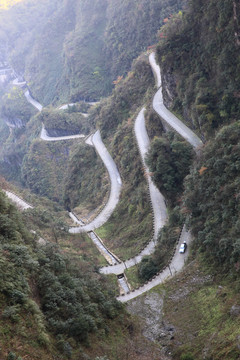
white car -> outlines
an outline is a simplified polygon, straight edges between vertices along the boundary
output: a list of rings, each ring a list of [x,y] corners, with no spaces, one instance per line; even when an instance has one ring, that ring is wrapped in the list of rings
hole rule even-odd
[[[185,253],[187,246],[186,242],[185,242],[183,243],[182,243],[179,249],[179,253]]]

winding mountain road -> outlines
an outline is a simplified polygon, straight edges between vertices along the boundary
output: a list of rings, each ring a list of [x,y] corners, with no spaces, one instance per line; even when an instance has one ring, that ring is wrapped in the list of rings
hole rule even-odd
[[[40,138],[45,141],[52,141],[50,142],[58,141],[74,139],[80,138],[84,138],[86,136],[82,134],[80,134],[67,136],[55,137],[48,136],[47,130],[45,128],[43,124],[42,125],[42,129],[40,134]],[[31,104],[40,112],[42,111],[43,107],[39,102],[32,98],[28,89],[24,94],[28,102]],[[67,109],[69,105],[71,106],[72,104],[66,104],[68,105],[64,105],[58,109]]]
[[[59,107],[58,110],[66,110],[72,107],[73,106],[77,104],[73,103],[68,103],[70,104],[66,104]],[[81,112],[80,114],[84,117],[86,118],[90,115],[89,114]]]
[[[174,276],[182,270],[184,266],[188,256],[188,250],[183,254],[179,253],[179,249],[182,242],[185,240],[188,246],[191,242],[191,234],[186,229],[184,225],[179,242],[171,262],[163,271],[146,284],[141,287],[122,296],[116,298],[121,302],[126,302],[150,290],[154,287],[163,283],[168,279]]]
[[[109,219],[118,203],[120,195],[122,184],[121,178],[115,163],[104,144],[103,144],[99,129],[89,140],[88,138],[88,142],[91,141],[102,160],[109,174],[111,185],[110,195],[106,205],[98,216],[90,223],[83,226],[75,227],[70,228],[69,232],[74,234],[75,233],[88,232],[93,230],[101,226]]]
[[[153,183],[149,174],[149,170],[145,162],[145,157],[148,151],[150,145],[150,141],[146,130],[144,114],[145,108],[143,108],[140,112],[136,119],[134,129],[138,145],[145,171],[149,187],[150,198],[152,205],[153,209],[154,223],[154,234],[153,238],[140,254],[128,260],[123,263],[117,264],[113,266],[107,266],[100,269],[100,272],[104,274],[115,274],[117,275],[123,273],[125,269],[132,267],[141,262],[142,258],[153,253],[156,245],[158,234],[161,229],[165,224],[167,220],[167,211],[165,203],[164,198],[160,192]]]
[[[13,80],[12,84],[15,86],[24,87],[26,85],[26,81],[21,81],[19,82],[18,78],[17,78]]]
[[[159,231],[164,225],[167,219],[167,213],[164,198],[152,182],[149,172],[144,160],[150,144],[145,125],[144,112],[144,107],[136,118],[134,130],[147,177],[151,201],[153,207],[154,221],[154,234],[153,238],[147,247],[137,256],[122,263],[111,266],[107,266],[100,269],[100,272],[106,274],[122,274],[125,269],[135,265],[140,262],[145,255],[149,255],[154,251],[155,245]],[[108,171],[111,183],[111,190],[108,202],[101,212],[91,223],[82,225],[80,222],[78,227],[73,227],[69,229],[70,233],[89,232],[101,226],[108,220],[115,208],[119,200],[122,182],[116,165],[107,150],[101,139],[100,130],[87,139],[86,143],[95,147],[99,155],[103,161]],[[152,69],[156,79],[156,84],[159,89],[155,95],[153,101],[153,107],[162,119],[183,137],[197,150],[202,144],[202,141],[183,123],[164,106],[162,93],[160,69],[155,60],[155,55],[153,52],[149,58]],[[154,287],[162,283],[182,269],[188,255],[188,251],[184,254],[179,254],[179,247],[182,241],[186,241],[189,245],[191,241],[191,235],[184,227],[181,236],[178,246],[172,259],[168,267],[151,281],[142,287],[123,296],[118,297],[119,301],[124,302],[128,301],[140,295]],[[52,138],[48,136],[44,127],[41,133],[41,139],[48,141],[57,141],[69,138],[84,137],[80,135],[76,135],[65,137],[58,137]],[[29,102],[41,112],[43,106],[30,96],[29,91],[24,93]]]
[[[197,150],[202,145],[202,141],[183,123],[164,106],[162,93],[160,69],[155,60],[155,54],[153,53],[149,56],[149,61],[153,71],[156,80],[156,84],[159,89],[155,95],[153,101],[153,107],[160,117],[165,121],[176,131],[183,137]],[[136,297],[141,295],[156,286],[163,283],[168,279],[182,270],[188,256],[188,250],[183,254],[178,252],[181,244],[184,240],[189,245],[192,240],[191,233],[187,231],[185,226],[184,226],[176,249],[172,260],[166,268],[149,282],[143,286],[124,295],[117,298],[120,302],[126,302]],[[144,115],[144,108],[143,108],[136,119],[135,126],[135,132],[143,163],[145,155],[148,151],[149,141],[145,126]],[[111,267],[105,267],[99,270],[103,273],[108,274],[113,273],[117,274],[125,268],[135,265],[138,261],[140,256],[127,261],[123,264],[119,264]],[[151,195],[151,200],[154,212],[159,210],[159,206],[162,207],[163,197],[154,208],[154,199]],[[155,227],[154,239],[156,235],[156,229]],[[154,249],[154,241],[153,243],[152,252]],[[152,191],[149,183],[150,192]],[[154,225],[156,220],[154,219]]]
[[[44,108],[43,107],[41,104],[31,97],[29,90],[27,90],[24,94],[28,102],[34,106],[38,111],[40,111]]]
[[[88,232],[92,231],[101,226],[107,221],[113,212],[119,200],[121,189],[122,183],[121,178],[116,165],[104,144],[103,143],[101,137],[99,129],[97,132],[86,139],[86,143],[95,147],[95,148],[103,162],[109,174],[111,185],[110,195],[107,203],[103,209],[100,213],[91,223],[82,225],[80,221],[79,227],[73,227],[69,229],[69,232],[74,234],[84,232]],[[46,130],[43,125],[42,128],[40,138],[45,141],[57,141],[75,139],[82,138],[86,136],[82,134],[57,137],[49,137]],[[42,110],[43,106],[30,96],[29,90],[24,93],[27,101],[40,111]],[[63,110],[67,108],[70,104],[59,107]],[[96,103],[92,103],[92,105],[96,105]]]
[[[196,149],[203,145],[201,139],[190,129],[179,119],[167,109],[163,103],[163,96],[162,92],[161,79],[160,68],[155,59],[155,54],[153,53],[149,56],[149,61],[153,72],[157,80],[157,86],[159,89],[155,95],[153,101],[153,107],[157,114],[180,135],[187,141]]]

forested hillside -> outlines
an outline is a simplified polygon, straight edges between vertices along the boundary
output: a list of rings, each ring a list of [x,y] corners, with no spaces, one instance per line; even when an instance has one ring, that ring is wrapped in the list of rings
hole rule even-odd
[[[162,24],[164,18],[177,11],[184,1],[166,0],[156,0],[152,1],[142,0],[137,3],[126,1],[121,2],[101,0],[92,0],[90,7],[88,2],[75,0],[66,0],[59,2],[46,0],[39,2],[32,0],[28,3],[24,2],[11,8],[7,17],[7,25],[4,26],[6,14],[2,12],[1,40],[8,44],[9,54],[14,68],[18,73],[22,74],[31,85],[32,94],[45,105],[53,101],[66,100],[74,101],[84,99],[98,99],[102,96],[109,94],[112,88],[112,81],[119,76],[125,76],[135,58],[150,45],[154,44],[157,40],[157,31]],[[20,16],[24,12],[24,17]]]
[[[4,194],[0,191],[0,227],[1,275],[0,279],[1,287],[0,307],[1,311],[1,344],[0,355],[2,359],[16,359],[31,354],[31,358],[38,359],[53,359],[59,350],[67,358],[71,357],[72,350],[71,341],[77,341],[83,344],[87,342],[90,334],[99,332],[103,333],[108,332],[109,320],[117,317],[122,311],[106,286],[105,280],[100,278],[97,274],[93,272],[89,263],[84,261],[76,267],[63,254],[59,248],[50,243],[45,246],[39,245],[37,237],[27,229],[19,212],[9,203]],[[54,334],[56,341],[52,341]],[[21,347],[16,345],[20,343]]]
[[[240,210],[239,206],[240,182],[240,146],[239,142],[240,136],[240,123],[237,121],[231,125],[222,128],[213,141],[207,144],[202,154],[194,168],[186,179],[185,202],[186,210],[191,213],[190,224],[200,250],[204,252],[208,262],[217,264],[225,273],[232,273],[236,276],[239,270],[240,248],[240,241],[239,237],[240,231]]]

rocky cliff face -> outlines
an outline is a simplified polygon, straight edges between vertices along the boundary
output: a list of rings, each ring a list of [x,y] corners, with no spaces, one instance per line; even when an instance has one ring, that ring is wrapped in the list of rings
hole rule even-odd
[[[57,137],[66,136],[75,135],[79,133],[79,131],[75,131],[73,130],[71,131],[60,129],[46,128],[46,129],[48,136],[53,137]]]
[[[24,127],[25,124],[24,123],[21,119],[16,117],[17,118],[4,118],[3,120],[5,121],[6,125],[10,127],[11,128],[20,128]]]
[[[162,82],[163,94],[163,98],[165,106],[169,109],[173,109],[175,108],[177,103],[180,101],[178,95],[177,87],[177,83],[178,83],[176,75],[172,72],[171,68],[165,68],[164,71],[161,71]],[[190,115],[190,111],[186,105],[182,108],[183,111],[183,116],[185,121],[189,124],[192,129],[195,129],[195,126],[192,120]],[[182,107],[182,103],[181,106]]]
[[[177,98],[176,83],[176,79],[174,75],[171,71],[171,69],[166,70],[168,71],[161,71],[162,80],[163,94],[164,103],[168,108],[172,108],[174,104],[175,99]]]

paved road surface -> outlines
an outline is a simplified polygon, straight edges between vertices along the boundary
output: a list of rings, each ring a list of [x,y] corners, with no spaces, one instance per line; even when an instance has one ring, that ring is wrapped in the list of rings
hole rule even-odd
[[[66,104],[59,107],[58,110],[64,110],[68,109],[68,108],[73,106],[77,104],[74,103],[69,103],[71,104]],[[80,114],[84,117],[85,117],[85,118],[89,116],[89,114],[81,112]]]
[[[34,99],[31,96],[28,90],[24,93],[24,94],[28,102],[31,104],[40,111],[42,110],[43,106]]]
[[[160,70],[159,66],[156,62],[155,58],[155,54],[156,53],[152,52],[149,57],[149,62],[152,68],[153,73],[155,78],[157,88],[159,89],[160,88],[162,84]]]
[[[150,147],[150,140],[146,130],[144,114],[145,108],[143,108],[140,112],[136,120],[134,129],[138,144],[142,160],[145,170],[149,187],[150,195],[151,202],[153,207],[154,223],[154,239],[156,240],[158,236],[159,231],[165,224],[167,220],[167,210],[164,198],[163,196],[154,184],[149,174],[150,172],[145,162],[145,158],[147,154]]]
[[[123,296],[119,296],[117,299],[122,302],[126,302],[136,297],[141,295],[156,286],[163,283],[168,279],[180,272],[183,268],[187,259],[188,255],[188,248],[184,255],[179,253],[179,248],[182,242],[186,241],[187,245],[189,245],[191,241],[191,236],[190,232],[187,231],[185,227],[184,227],[182,232],[181,237],[173,258],[171,262],[167,268],[153,279],[153,280],[136,290],[129,293]]]
[[[3,190],[10,200],[12,200],[20,210],[25,210],[31,208],[33,208],[33,206],[32,206],[23,200],[15,194],[9,191]]]
[[[103,162],[108,171],[110,179],[111,185],[110,195],[108,201],[106,205],[99,215],[90,223],[83,226],[70,228],[70,233],[74,233],[87,232],[91,231],[103,225],[110,217],[118,203],[121,190],[122,182],[117,167],[115,163],[101,139],[100,131],[98,130],[91,138],[92,142]]]
[[[26,81],[19,82],[17,77],[16,79],[14,79],[12,83],[13,83],[13,85],[17,86],[22,87],[26,85]]]
[[[65,110],[69,108],[70,107],[74,106],[76,104],[74,103],[69,103],[71,104],[66,104],[59,107],[58,109],[61,110]]]
[[[145,109],[143,108],[139,114],[136,120],[134,129],[143,163],[145,168],[148,183],[149,187],[150,197],[153,209],[154,221],[154,234],[153,238],[148,245],[139,255],[120,264],[115,265],[110,267],[104,267],[100,269],[100,272],[106,274],[119,274],[123,273],[125,269],[133,266],[140,262],[144,256],[152,254],[154,251],[158,234],[160,230],[166,222],[167,218],[167,211],[165,203],[164,198],[160,192],[153,183],[149,174],[149,170],[145,162],[145,156],[148,151],[150,145],[150,141],[146,130],[145,123],[144,113]]]
[[[162,119],[184,138],[195,148],[199,148],[203,144],[199,137],[180,120],[173,114],[167,109],[163,103],[163,99],[161,83],[160,67],[156,64],[154,53],[152,53],[149,58],[150,64],[157,80],[157,87],[160,87],[154,97],[153,102],[153,107],[154,109]]]

